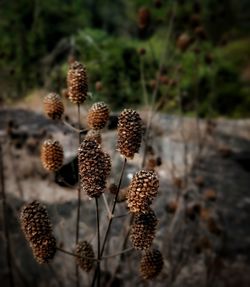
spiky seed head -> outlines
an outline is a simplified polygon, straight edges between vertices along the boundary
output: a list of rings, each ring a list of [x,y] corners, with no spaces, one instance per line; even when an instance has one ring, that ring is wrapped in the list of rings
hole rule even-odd
[[[131,109],[127,109],[123,110],[119,117],[118,122],[118,137],[117,148],[120,153],[127,158],[132,159],[133,159],[135,153],[138,153],[141,144],[142,134],[142,122],[139,114],[135,111]]]
[[[78,265],[79,265],[81,269],[87,272],[89,272],[92,268],[94,264],[94,260],[91,260],[91,258],[95,259],[95,255],[91,244],[86,241],[82,241],[77,244],[75,253],[79,256],[83,256],[81,257],[76,257],[76,261]]]
[[[49,171],[56,171],[60,169],[63,163],[64,156],[63,153],[63,149],[59,142],[55,140],[47,139],[49,140],[45,140],[41,148],[41,161],[44,168]]]
[[[49,93],[46,97],[45,95],[44,102],[43,100],[45,114],[50,118],[53,119],[60,119],[64,112],[64,106],[61,98],[58,94],[54,93]]]
[[[85,139],[90,140],[96,141],[100,146],[102,142],[102,138],[100,130],[96,130],[90,129],[87,133],[85,137]]]
[[[100,146],[96,141],[86,139],[82,141],[82,142],[78,150],[78,157],[79,171],[82,188],[85,190],[90,197],[97,197],[101,195],[106,186],[106,180],[110,173],[111,169],[111,160],[109,155],[103,152]]]
[[[56,252],[56,240],[52,233],[52,227],[48,215],[46,208],[40,203],[37,201],[32,201],[32,202],[23,206],[21,210],[20,217],[21,228],[23,231],[27,241],[28,241],[31,248],[34,256],[38,263],[46,263],[50,261],[54,256]]]
[[[90,109],[87,116],[87,121],[88,125],[91,129],[98,130],[103,129],[107,123],[109,118],[109,107],[103,102],[96,102],[98,103],[94,103]]]
[[[134,175],[128,189],[127,200],[129,211],[135,213],[140,212],[144,213],[148,211],[151,203],[156,196],[158,191],[159,185],[159,180],[157,174],[153,171],[141,170]]]
[[[146,280],[151,279],[153,279],[159,275],[162,270],[163,266],[163,259],[162,255],[160,251],[156,249],[151,249],[153,250],[146,251],[144,255],[142,257],[140,263],[140,274],[142,278]]]
[[[140,8],[138,12],[138,27],[143,30],[144,29],[148,27],[150,23],[151,19],[151,13],[148,7],[140,7]]]
[[[67,78],[67,82],[68,96],[69,100],[75,104],[81,104],[86,100],[88,91],[88,82],[86,69],[84,65],[76,61],[74,61],[70,66],[68,72]]]
[[[140,250],[146,250],[150,248],[152,244],[155,237],[156,227],[158,221],[154,212],[151,208],[147,213],[136,213],[135,216],[130,235],[130,239],[134,248]]]

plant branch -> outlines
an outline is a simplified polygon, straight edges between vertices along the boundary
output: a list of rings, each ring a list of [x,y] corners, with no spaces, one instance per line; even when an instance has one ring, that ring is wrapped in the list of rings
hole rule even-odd
[[[13,273],[11,256],[11,252],[10,239],[8,226],[6,214],[7,212],[6,197],[5,188],[4,169],[3,157],[2,144],[0,144],[0,180],[1,184],[0,185],[1,189],[2,205],[2,214],[4,230],[4,234],[6,243],[6,256],[8,268],[9,278],[9,282],[11,287],[14,287],[14,280]]]
[[[69,251],[63,249],[59,247],[57,247],[57,250],[68,255],[75,257],[86,259],[95,261],[99,261],[99,259],[91,257],[83,256],[81,254],[81,256]]]
[[[109,220],[108,225],[104,238],[102,246],[100,253],[100,257],[102,257],[105,247],[108,237],[112,223],[113,219],[113,216],[115,209],[118,197],[121,185],[124,173],[127,161],[127,160],[128,159],[124,158],[123,164],[121,172],[117,189],[114,201],[113,200],[113,205],[111,211],[111,216]],[[91,286],[94,287],[97,275],[98,268],[96,268],[93,279],[92,284]]]
[[[78,181],[77,198],[77,210],[76,227],[76,237],[75,242],[77,246],[79,239],[79,232],[80,214],[81,196],[81,185],[80,174],[78,170]],[[79,134],[79,147],[81,143],[80,125],[80,104],[78,104],[77,107],[78,122]],[[79,287],[79,267],[77,263],[76,264],[76,286]]]
[[[98,258],[97,267],[97,286],[100,287],[100,279],[101,275],[100,264],[99,259],[100,261],[100,232],[99,215],[99,211],[98,198],[95,198],[96,208],[96,220],[97,236],[97,254]]]
[[[135,249],[132,247],[125,249],[119,252],[115,253],[111,255],[107,255],[102,257],[102,259],[107,259],[118,256],[122,254],[127,253]]]

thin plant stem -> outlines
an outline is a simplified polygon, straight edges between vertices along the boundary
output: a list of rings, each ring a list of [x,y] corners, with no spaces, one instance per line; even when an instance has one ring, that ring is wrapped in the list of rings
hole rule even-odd
[[[149,136],[149,132],[151,127],[153,115],[155,110],[156,100],[157,95],[158,93],[160,81],[160,75],[163,67],[164,61],[164,57],[166,56],[168,49],[168,45],[172,30],[173,26],[173,24],[176,8],[176,4],[174,1],[173,6],[173,11],[172,16],[170,20],[167,32],[166,40],[164,44],[165,48],[162,53],[160,57],[159,67],[156,79],[156,85],[153,91],[151,106],[151,107],[148,118],[145,135],[144,145],[144,152],[142,162],[142,166],[145,166],[146,157],[147,151],[147,147]]]
[[[146,86],[145,81],[144,65],[144,61],[143,57],[144,56],[140,57],[140,73],[141,83],[143,91],[144,103],[147,107],[149,103],[148,99],[148,95]]]
[[[8,226],[6,213],[7,213],[6,197],[5,188],[4,169],[3,157],[2,144],[0,144],[0,180],[1,184],[0,185],[1,189],[2,205],[2,214],[4,230],[4,233],[6,245],[6,256],[8,268],[9,278],[9,282],[11,287],[14,287],[14,281],[12,263],[11,256],[11,252],[10,239]]]
[[[77,257],[81,258],[95,261],[100,261],[96,258],[89,257],[87,256],[82,256],[81,254],[81,256],[69,251],[63,249],[59,247],[57,247],[57,250],[68,255],[75,257]]]
[[[107,259],[118,256],[122,254],[127,253],[135,249],[132,247],[125,249],[121,251],[111,255],[103,256],[102,259]]]
[[[117,189],[114,201],[113,200],[113,205],[111,211],[111,215],[112,215],[109,220],[108,225],[106,232],[104,236],[104,238],[100,253],[100,257],[102,257],[105,247],[108,237],[111,227],[113,219],[113,216],[115,209],[118,197],[121,185],[124,173],[127,161],[127,160],[128,159],[124,158],[123,164],[121,172]],[[98,271],[98,265],[95,271],[91,286],[94,287]]]
[[[99,263],[100,257],[100,231],[99,214],[99,209],[98,198],[95,198],[96,208],[96,221],[97,237],[97,256],[98,260],[97,265],[97,286],[100,287],[100,280],[101,276],[100,261]]]
[[[75,242],[77,246],[79,239],[79,232],[80,218],[80,214],[81,196],[81,187],[80,174],[78,170],[78,181],[77,198],[77,210],[76,227],[76,237]],[[79,138],[79,145],[81,144],[81,140],[80,127],[81,126],[80,121],[80,105],[78,102],[77,109],[78,120]],[[79,267],[77,263],[76,263],[75,267],[76,281],[76,286],[79,287]]]
[[[108,204],[107,199],[104,192],[103,194],[102,192],[102,196],[104,203],[106,209],[108,214],[108,218],[109,220],[112,216],[111,211]]]

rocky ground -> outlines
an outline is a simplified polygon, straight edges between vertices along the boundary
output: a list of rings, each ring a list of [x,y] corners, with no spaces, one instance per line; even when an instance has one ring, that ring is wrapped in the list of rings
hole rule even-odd
[[[222,119],[212,122],[199,121],[198,126],[195,119],[183,118],[157,114],[153,119],[152,129],[149,142],[152,147],[149,156],[162,162],[156,169],[160,177],[160,193],[153,206],[159,220],[157,236],[154,242],[155,247],[159,248],[164,256],[164,269],[156,281],[146,282],[141,280],[138,272],[139,252],[126,253],[123,264],[118,269],[119,257],[113,257],[104,261],[102,265],[103,273],[103,286],[246,286],[250,286],[250,233],[249,220],[250,196],[249,192],[250,180],[250,120],[231,121]],[[41,114],[22,109],[1,109],[0,114],[0,136],[3,152],[5,187],[7,198],[7,218],[10,235],[15,286],[72,286],[74,282],[74,260],[71,256],[58,252],[54,260],[48,265],[41,266],[36,263],[20,229],[18,218],[20,208],[24,203],[37,198],[47,206],[53,225],[58,244],[67,250],[73,250],[74,244],[76,209],[76,187],[68,187],[76,182],[72,174],[72,162],[75,163],[78,137],[74,131],[61,123],[56,123],[47,119]],[[65,165],[58,174],[48,174],[41,166],[39,158],[39,145],[46,138],[52,136],[61,141],[65,151]],[[103,134],[103,145],[105,150],[110,153],[113,161],[110,183],[117,181],[120,172],[122,161],[116,148],[115,116]],[[83,194],[82,201],[80,237],[85,239],[96,245],[94,203]],[[114,224],[106,254],[113,254],[122,249],[124,228],[129,220],[128,216],[114,219]],[[8,271],[5,254],[6,248],[3,231],[1,204],[0,247],[0,278],[2,286],[8,286]],[[128,163],[122,187],[127,185],[133,174],[141,165],[142,155],[140,154]],[[81,272],[81,286],[90,286],[92,275]],[[101,200],[101,218],[103,232],[107,225],[106,211]],[[123,214],[127,212],[124,204],[120,203],[116,214]],[[146,118],[146,112],[141,111],[142,118]],[[112,195],[107,194],[108,200],[112,200]]]

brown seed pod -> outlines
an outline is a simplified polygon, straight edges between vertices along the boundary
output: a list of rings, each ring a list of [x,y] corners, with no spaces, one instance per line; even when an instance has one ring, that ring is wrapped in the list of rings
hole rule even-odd
[[[87,272],[89,272],[92,268],[94,264],[94,260],[91,260],[91,258],[95,259],[95,255],[91,244],[86,241],[82,241],[77,244],[75,253],[79,256],[83,256],[81,257],[76,257],[76,261],[78,265],[79,265],[81,269]]]
[[[128,189],[127,200],[129,211],[135,213],[140,212],[144,213],[147,212],[152,201],[156,196],[158,191],[159,185],[159,180],[155,172],[151,171],[141,170],[134,175]]]
[[[92,129],[88,131],[85,137],[85,139],[90,140],[96,141],[100,146],[102,142],[102,138],[100,130],[92,130]]]
[[[151,279],[153,279],[159,275],[162,270],[163,266],[163,259],[162,255],[160,251],[155,249],[151,249],[153,250],[146,251],[144,255],[142,257],[140,263],[140,274],[142,278],[146,280]]]
[[[177,40],[176,44],[179,49],[183,52],[187,50],[187,49],[190,45],[191,44],[191,40],[190,36],[186,33],[184,33],[180,35]]]
[[[177,200],[172,200],[168,202],[166,206],[166,211],[172,214],[174,214],[176,211],[178,207],[178,203]]]
[[[91,129],[98,130],[103,129],[107,123],[109,119],[109,115],[110,111],[107,105],[103,102],[96,102],[98,103],[94,103],[90,109],[87,116],[87,121],[88,125]]]
[[[41,148],[41,156],[40,154],[42,164],[45,169],[49,171],[56,171],[60,169],[63,163],[64,156],[63,153],[63,149],[59,142],[55,140],[53,140],[47,139],[49,140],[45,140]]]
[[[155,214],[153,210],[151,209],[146,213],[136,213],[135,216],[130,235],[130,239],[134,248],[140,250],[145,250],[150,248],[152,244],[155,237],[156,227],[158,222]]]
[[[43,103],[44,105],[44,109],[45,113],[49,118],[54,119],[60,119],[64,111],[64,106],[61,98],[58,94],[54,93],[49,93],[44,99]]]
[[[56,252],[56,242],[55,238],[52,233],[52,227],[48,215],[46,208],[40,203],[37,200],[23,206],[20,215],[20,219],[21,227],[23,231],[27,241],[28,241],[31,248],[32,248],[33,254],[38,263],[46,263],[50,261],[54,256]]]
[[[150,8],[144,7],[140,7],[140,8],[138,12],[138,27],[143,30],[144,29],[148,27],[150,23],[151,19],[151,13],[149,9]]]
[[[88,86],[88,82],[86,68],[80,63],[76,61],[70,65],[67,77],[68,95],[69,100],[75,104],[79,104],[83,103],[86,99],[87,98]]]
[[[131,109],[125,109],[120,115],[118,121],[118,135],[117,148],[120,153],[127,158],[132,159],[133,159],[135,153],[138,153],[141,144],[142,134],[142,122],[140,117],[138,113],[135,111]]]
[[[82,188],[85,190],[90,197],[97,197],[101,195],[106,186],[106,180],[111,170],[111,161],[110,156],[102,151],[100,146],[96,141],[90,140],[85,139],[81,144],[78,150],[78,157],[79,171]]]

